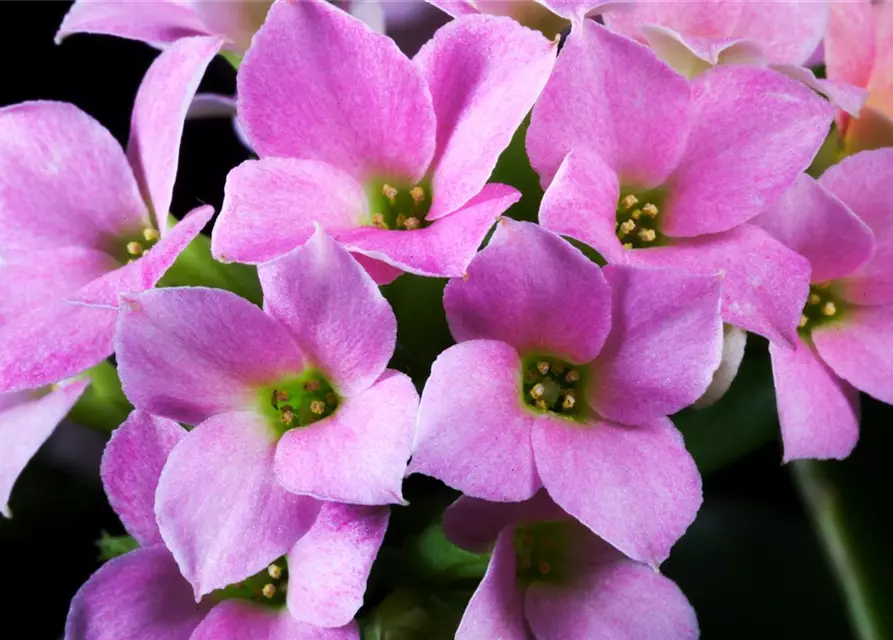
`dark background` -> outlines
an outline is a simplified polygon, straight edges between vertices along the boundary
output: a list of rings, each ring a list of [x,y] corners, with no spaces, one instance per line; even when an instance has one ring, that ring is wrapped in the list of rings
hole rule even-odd
[[[791,480],[790,469],[781,465],[781,447],[775,440],[705,479],[705,504],[695,525],[677,546],[663,570],[680,584],[697,610],[705,640],[742,638],[840,640],[851,639],[843,601]],[[2,637],[50,639],[60,638],[68,603],[77,588],[98,566],[96,541],[103,529],[117,535],[124,532],[104,499],[96,474],[103,436],[66,424],[44,447],[19,480],[12,497],[13,521],[0,520],[0,566],[3,578]],[[126,143],[132,102],[141,78],[156,53],[147,45],[109,37],[73,36],[57,47],[52,38],[69,4],[64,2],[5,2],[0,2],[0,23],[4,34],[3,75],[0,84],[0,106],[33,99],[70,101],[104,124],[120,142]],[[187,123],[172,211],[179,216],[202,202],[220,207],[226,171],[251,155],[236,139],[227,120],[209,120]],[[863,441],[850,461],[831,470],[857,476],[860,512],[870,520],[867,529],[876,542],[889,540],[889,531],[881,526],[890,514],[889,482],[884,463],[893,441],[891,409],[872,401],[864,402]],[[231,95],[235,88],[235,71],[220,57],[212,63],[201,89]],[[724,422],[749,418],[748,389],[736,383],[743,404],[716,413],[716,437],[722,438]],[[751,339],[748,359],[769,376],[763,343]],[[424,34],[402,33],[414,49]],[[875,561],[889,570],[889,556]],[[775,419],[755,412],[753,420]]]

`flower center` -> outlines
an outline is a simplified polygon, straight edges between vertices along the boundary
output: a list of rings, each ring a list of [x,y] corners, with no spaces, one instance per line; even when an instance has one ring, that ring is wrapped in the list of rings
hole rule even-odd
[[[567,578],[568,567],[565,558],[565,532],[561,522],[543,522],[515,528],[514,542],[516,561],[516,575],[519,580],[526,583],[534,581],[562,581]]]
[[[810,285],[809,295],[800,320],[798,331],[803,335],[809,335],[814,328],[839,320],[847,305],[834,295],[828,283]]]
[[[153,227],[147,226],[137,233],[128,235],[122,238],[118,238],[113,244],[110,252],[121,264],[128,264],[139,258],[149,251],[160,240],[160,234],[158,230]]]
[[[414,230],[427,227],[429,223],[424,220],[431,206],[430,189],[421,184],[407,186],[389,182],[374,183],[369,189],[368,193],[370,214],[363,224],[385,230]]]
[[[616,234],[625,249],[638,249],[659,246],[665,243],[665,238],[658,229],[658,220],[664,197],[663,193],[656,190],[638,193],[628,192],[621,194],[617,208]]]
[[[229,599],[240,599],[275,608],[285,607],[288,582],[288,568],[286,558],[282,557],[271,564],[267,568],[240,582],[213,592],[212,597],[217,601]]]
[[[586,373],[585,367],[576,367],[556,358],[532,356],[523,360],[523,379],[522,392],[524,401],[534,409],[540,412],[551,412],[575,420],[586,416],[586,404],[583,397]]]
[[[258,400],[261,411],[268,419],[270,423],[278,432],[283,433],[293,428],[304,427],[332,415],[340,403],[341,399],[327,379],[318,370],[310,369],[297,376],[280,381],[276,384],[264,387],[258,391]]]

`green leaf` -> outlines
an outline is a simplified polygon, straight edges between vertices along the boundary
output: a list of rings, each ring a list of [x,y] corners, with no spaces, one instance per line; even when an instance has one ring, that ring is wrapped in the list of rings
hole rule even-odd
[[[112,536],[105,531],[101,531],[101,537],[96,543],[99,548],[101,561],[107,561],[119,556],[123,555],[139,547],[139,543],[132,537],[128,535]]]
[[[543,194],[538,175],[531,166],[525,149],[525,139],[530,120],[529,115],[515,133],[508,147],[503,151],[491,176],[490,182],[503,183],[517,188],[522,194],[521,200],[512,207],[508,213],[514,219],[536,222],[538,218],[538,211]]]
[[[430,525],[419,534],[408,541],[406,548],[407,559],[417,576],[431,583],[448,585],[463,584],[476,584],[483,576],[489,563],[490,553],[473,553],[456,546],[446,538],[442,525],[438,522]]]
[[[402,588],[391,592],[368,617],[361,621],[361,631],[363,640],[452,640],[473,590],[466,590],[433,592],[425,590]]]
[[[123,393],[116,368],[109,361],[103,361],[85,372],[85,376],[90,378],[91,383],[69,414],[69,418],[76,423],[101,431],[111,432],[119,426],[128,416],[133,408]]]

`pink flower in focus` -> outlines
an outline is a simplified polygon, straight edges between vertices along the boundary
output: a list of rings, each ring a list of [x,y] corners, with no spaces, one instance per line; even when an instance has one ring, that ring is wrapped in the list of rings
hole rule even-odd
[[[362,601],[366,578],[388,522],[388,508],[324,504],[315,523],[286,554],[247,579],[220,589],[197,601],[163,542],[153,511],[156,488],[167,458],[188,434],[178,423],[135,411],[113,435],[102,458],[101,474],[109,500],[128,532],[139,542],[140,548],[107,562],[83,586],[72,600],[65,631],[65,640],[210,640],[263,637],[272,640],[345,640],[359,638],[357,624],[351,620]],[[331,625],[311,622],[307,618],[336,622]]]
[[[365,25],[321,0],[276,3],[239,69],[239,117],[260,160],[246,162],[229,173],[221,215],[213,233],[212,251],[219,260],[258,263],[275,258],[307,240],[317,222],[360,259],[379,282],[388,282],[404,271],[430,276],[456,276],[462,273],[496,218],[521,197],[517,191],[504,185],[486,184],[499,156],[537,98],[553,66],[556,48],[540,35],[504,18],[470,15],[440,29],[411,61],[389,39],[371,32]]]
[[[773,204],[809,165],[826,136],[833,114],[831,107],[803,85],[770,70],[751,66],[719,66],[689,82],[669,68],[645,47],[587,20],[574,28],[533,114],[527,137],[527,151],[546,191],[540,210],[540,222],[549,229],[592,245],[609,263],[678,267],[695,273],[723,275],[723,317],[726,322],[763,335],[774,341],[792,343],[808,286],[808,263],[748,221]]]
[[[888,191],[893,175],[893,149],[861,152],[830,168],[817,183],[804,175],[778,204],[754,220],[775,237],[810,260],[812,271],[810,292],[802,313],[796,350],[770,345],[785,460],[804,458],[845,458],[855,446],[859,434],[858,389],[886,403],[893,403],[893,311],[893,208]]]
[[[523,503],[492,503],[463,496],[444,513],[444,529],[451,541],[468,550],[482,552],[492,549],[492,556],[487,572],[468,605],[456,635],[456,640],[477,640],[483,638],[510,640],[569,638],[603,640],[659,638],[663,640],[695,640],[699,634],[695,612],[677,586],[670,580],[646,565],[628,559],[566,514],[542,490]]]
[[[696,468],[673,424],[665,417],[694,402],[705,391],[721,358],[722,330],[719,314],[719,279],[673,271],[610,266],[602,270],[564,240],[537,225],[502,220],[489,244],[469,266],[467,279],[453,279],[445,288],[444,303],[453,336],[460,342],[439,355],[423,392],[410,471],[430,475],[473,497],[505,503],[529,499],[543,486],[560,506],[629,557],[657,566],[694,518],[701,501],[701,482]]]
[[[396,342],[396,322],[393,312],[371,279],[346,251],[320,230],[301,248],[259,269],[265,303],[264,311],[227,291],[199,288],[160,289],[125,298],[115,344],[124,392],[139,410],[197,426],[175,447],[161,477],[156,498],[156,515],[165,542],[198,597],[248,577],[288,551],[316,517],[317,499],[371,506],[402,502],[401,485],[412,442],[418,397],[410,378],[386,368]]]

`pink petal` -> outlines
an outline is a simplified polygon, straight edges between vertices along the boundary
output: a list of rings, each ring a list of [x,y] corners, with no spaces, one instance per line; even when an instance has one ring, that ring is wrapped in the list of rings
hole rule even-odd
[[[158,229],[165,231],[178,164],[180,141],[187,112],[207,66],[221,48],[224,40],[214,37],[195,37],[178,40],[162,53],[149,68],[138,90],[133,109],[127,153],[144,199],[154,213]]]
[[[812,269],[811,282],[824,282],[848,275],[869,260],[875,249],[874,236],[870,228],[842,203],[824,189],[810,176],[803,173],[778,202],[754,219],[754,224],[762,228],[786,246],[809,260]]]
[[[162,544],[138,549],[108,561],[84,584],[73,598],[65,626],[65,640],[190,640],[193,631],[208,611],[207,603],[197,604],[191,596],[189,585],[180,574],[172,556]]]
[[[532,166],[539,173],[543,187],[548,184],[566,155],[579,146],[588,147],[604,159],[625,185],[648,188],[660,185],[674,169],[684,150],[691,126],[691,94],[685,79],[678,75],[644,46],[612,33],[592,21],[584,21],[569,37],[547,86],[534,109],[526,143]]]
[[[770,345],[770,351],[785,461],[808,458],[826,459],[831,458],[842,459],[848,456],[857,443],[859,434],[859,392],[837,376],[822,360],[811,345],[800,341],[795,349]]]
[[[426,0],[426,2],[440,9],[450,16],[455,18],[464,15],[476,15],[481,13],[476,4],[475,0]]]
[[[434,221],[462,206],[481,190],[492,172],[501,153],[507,146],[544,87],[554,64],[557,47],[539,33],[522,26],[510,18],[485,16],[475,16],[453,21],[438,30],[412,60],[425,79],[431,92],[437,125],[437,147],[432,166],[433,203],[427,218]]]
[[[335,232],[335,237],[351,251],[376,259],[408,272],[431,277],[456,277],[462,275],[497,218],[522,197],[519,191],[506,185],[490,183],[461,208],[425,228],[412,231],[389,231],[366,227]]]
[[[220,640],[230,638],[241,638],[257,640],[360,640],[359,628],[355,622],[338,629],[329,629],[313,626],[296,620],[289,614],[287,609],[276,609],[239,600],[228,600],[217,605],[208,615],[189,640]]]
[[[146,42],[156,46],[162,46],[190,36],[207,34],[207,29],[192,9],[185,4],[164,0],[142,0],[138,3],[118,0],[76,0],[65,17],[55,37],[57,44],[70,35],[80,33],[111,35]]]
[[[889,347],[893,341],[893,305],[872,307],[855,307],[846,309],[844,318],[840,322],[817,328],[811,334],[819,354],[835,373],[860,390],[888,404],[893,404],[893,350]]]
[[[893,114],[886,113],[881,109],[870,106],[871,101],[869,96],[868,104],[861,109],[859,118],[849,120],[846,126],[844,138],[845,149],[849,153],[855,153],[865,150],[872,150],[893,145]]]
[[[673,68],[688,78],[693,78],[712,66],[720,64],[748,64],[765,65],[765,58],[758,44],[753,42],[736,38],[715,38],[699,37],[689,34],[684,35],[672,29],[657,25],[643,25],[640,30],[652,50]]]
[[[247,301],[229,292],[195,287],[154,289],[124,299],[116,337],[116,348],[120,375],[125,393],[137,408],[159,416],[195,425],[213,415],[229,411],[252,408],[257,401],[257,388],[288,375],[300,372],[304,367],[303,357],[286,329],[275,320]]]
[[[429,91],[422,76],[391,39],[373,32],[363,23],[322,0],[275,3],[246,56],[238,74],[239,111],[248,136],[260,156],[296,157],[322,161],[344,170],[361,181],[384,177],[414,182],[422,178],[434,154],[436,121]]]
[[[863,266],[841,283],[841,294],[853,303],[872,305],[893,303],[893,201],[890,197],[889,187],[893,174],[893,149],[883,149],[855,154],[833,166],[821,176],[819,184],[849,207],[856,215],[872,229],[876,243],[875,252]]]
[[[214,0],[193,0],[190,5],[208,29],[212,33],[226,36],[233,49],[239,52],[245,52],[251,44],[252,35],[261,27],[268,12],[271,3],[252,0],[233,0],[225,2]]]
[[[365,507],[325,502],[313,527],[297,543],[287,556],[290,579],[287,597],[289,611],[294,618],[318,626],[332,628],[349,624],[362,605],[370,570],[377,555],[388,526],[389,512],[388,507]]]
[[[709,275],[719,273],[723,276],[722,289],[722,314],[724,321],[764,336],[773,341],[791,344],[796,340],[796,330],[808,293],[810,268],[808,261],[785,247],[762,230],[752,225],[743,225],[729,232],[684,240],[675,240],[670,245],[626,252],[628,263],[642,266],[677,267],[696,274]]]
[[[285,327],[310,360],[324,371],[342,395],[351,396],[368,388],[383,374],[394,351],[396,340],[396,319],[390,306],[366,271],[351,258],[350,254],[321,230],[317,230],[307,243],[280,259],[259,268],[266,312]]]
[[[644,38],[641,30],[643,25],[658,25],[688,36],[699,36],[704,39],[719,39],[729,37],[743,10],[744,2],[726,1],[721,0],[710,2],[700,0],[670,1],[637,2],[630,11],[609,13],[605,15],[605,23],[613,30],[631,37]]]
[[[527,640],[529,636],[524,615],[523,594],[516,578],[516,573],[513,529],[508,529],[500,533],[485,575],[471,599],[467,607],[455,636],[455,640],[478,640],[486,638],[505,640]]]
[[[423,392],[418,417],[418,426],[409,473],[422,473],[436,478],[469,495],[495,501],[518,501],[530,498],[541,485],[534,464],[533,453],[529,433],[537,416],[525,410],[522,397],[521,361],[516,351],[505,343],[488,340],[476,340],[456,345],[441,353],[435,361]],[[474,419],[469,419],[469,409],[474,406]]]
[[[163,542],[155,518],[154,508],[156,488],[164,465],[170,453],[187,433],[177,422],[156,417],[140,411],[134,411],[120,427],[115,430],[104,452],[100,471],[106,493],[110,504],[118,515],[128,533],[144,546]]]
[[[585,16],[600,13],[608,6],[612,5],[616,4],[618,9],[625,8],[618,0],[537,0],[535,1],[547,8],[554,13],[569,20],[581,19]]]
[[[103,126],[71,104],[39,101],[23,103],[0,109],[0,244],[5,258],[30,251],[69,246],[106,250],[110,241],[149,225],[149,217],[126,157],[118,143]]]
[[[8,501],[16,480],[29,461],[55,429],[57,425],[69,412],[89,384],[85,379],[58,384],[56,388],[45,393],[41,390],[32,390],[13,393],[0,394],[0,461],[0,514],[11,518]]]
[[[313,496],[321,499],[363,505],[405,504],[402,494],[402,481],[411,452],[418,402],[418,395],[410,379],[404,374],[388,369],[378,382],[355,396],[343,399],[333,415],[309,426],[290,430],[280,439],[275,458],[275,472],[279,483],[291,492]]]
[[[694,462],[686,450],[681,436],[668,419],[660,418],[638,426],[624,426],[606,421],[596,421],[581,425],[544,415],[534,424],[533,441],[537,469],[547,490],[556,503],[606,541],[631,558],[657,566],[669,555],[670,549],[693,521],[702,501],[701,480]]]
[[[692,406],[698,409],[702,409],[712,405],[724,396],[729,389],[737,374],[744,357],[747,337],[747,332],[737,327],[726,324],[723,328],[723,342],[722,357],[720,365],[715,372],[708,388],[704,393]]]
[[[777,200],[809,165],[826,137],[835,110],[803,85],[784,75],[759,67],[734,65],[712,68],[694,80],[694,125],[684,155],[667,185],[667,199],[662,209],[661,230],[670,236],[687,237],[728,230],[754,217]]]
[[[312,235],[315,223],[327,229],[349,228],[359,225],[366,214],[368,205],[364,188],[348,174],[333,166],[317,161],[286,158],[265,158],[260,160],[249,160],[231,170],[227,177],[223,205],[212,234],[212,253],[216,259],[226,262],[235,261],[255,264],[274,259],[301,245]]]
[[[741,13],[734,32],[734,36],[758,43],[770,63],[777,63],[799,65],[805,64],[820,42],[825,34],[828,23],[828,2],[776,0],[764,2],[743,2]]]
[[[874,8],[872,0],[848,0],[844,2],[831,2],[828,26],[824,44],[827,77],[832,80],[845,82],[861,87],[867,87],[870,80],[876,57],[876,34]]]
[[[536,638],[584,638],[588,640],[647,639],[674,640],[698,640],[699,632],[695,611],[675,583],[649,567],[626,559],[622,559],[589,567],[573,584],[532,583],[525,595],[525,609],[530,628]]]
[[[791,65],[773,64],[771,68],[792,78],[804,84],[811,89],[825,96],[831,103],[852,116],[858,117],[862,108],[868,97],[868,92],[861,87],[844,82],[838,82],[817,78],[812,70],[806,67]]]
[[[241,412],[214,416],[190,432],[169,456],[158,485],[155,508],[157,522],[166,546],[170,549],[183,575],[192,585],[197,599],[214,590],[240,581],[256,573],[287,552],[312,525],[320,506],[315,500],[290,493],[277,484],[273,471],[273,464],[276,446],[276,434],[255,413]]]
[[[511,345],[523,355],[546,353],[564,358],[574,363],[587,363],[599,353],[610,328],[610,291],[599,268],[565,240],[535,224],[505,218],[500,222],[490,242],[469,265],[467,276],[450,281],[445,289],[444,305],[452,334],[459,341],[482,339],[500,340]]]
[[[403,271],[384,262],[370,258],[358,253],[351,253],[352,257],[361,265],[375,282],[379,286],[390,284],[398,277],[403,274]]]
[[[722,358],[723,332],[720,311],[720,278],[716,276],[696,276],[670,269],[647,269],[610,265],[603,269],[612,293],[612,311],[611,330],[604,347],[594,362],[587,400],[602,417],[630,424],[634,424],[674,413],[695,402],[707,389]]]

